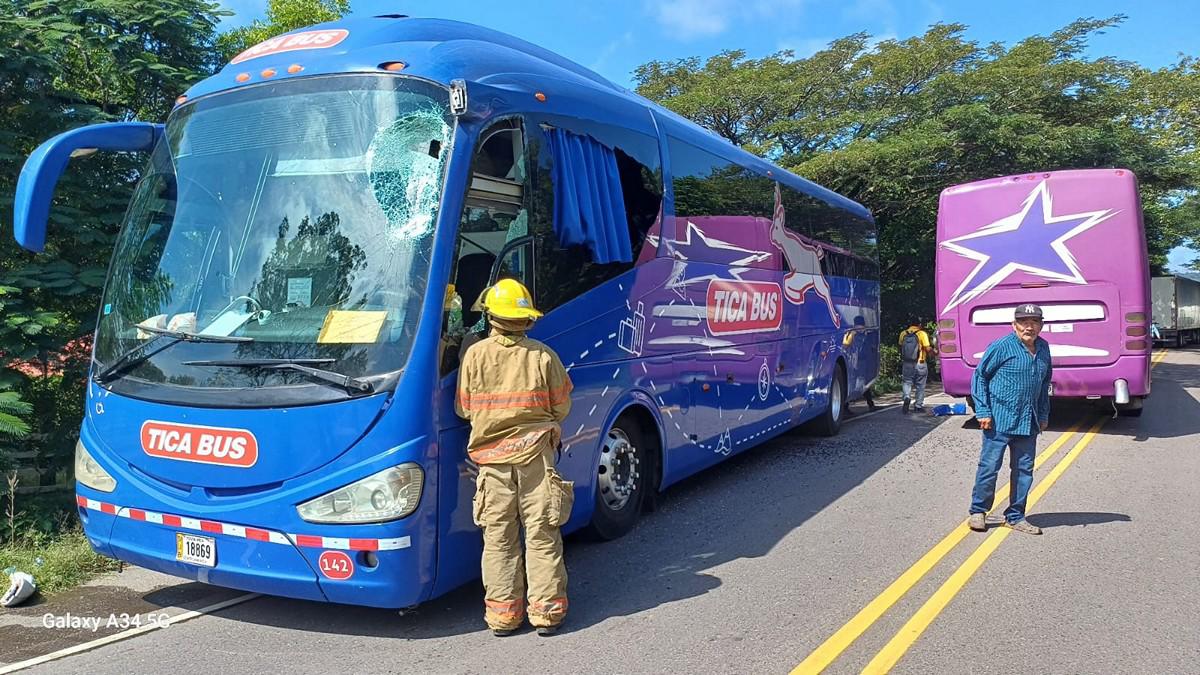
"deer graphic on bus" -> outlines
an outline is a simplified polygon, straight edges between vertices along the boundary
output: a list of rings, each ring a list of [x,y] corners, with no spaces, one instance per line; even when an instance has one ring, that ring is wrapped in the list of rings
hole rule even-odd
[[[804,303],[806,293],[811,290],[825,302],[835,327],[840,327],[840,317],[833,304],[831,288],[822,271],[821,260],[824,254],[821,248],[805,241],[801,236],[786,229],[785,224],[785,214],[779,184],[776,182],[774,190],[774,208],[771,231],[771,240],[776,247],[781,250],[786,261],[789,272],[784,278],[784,294],[791,303],[799,305]]]

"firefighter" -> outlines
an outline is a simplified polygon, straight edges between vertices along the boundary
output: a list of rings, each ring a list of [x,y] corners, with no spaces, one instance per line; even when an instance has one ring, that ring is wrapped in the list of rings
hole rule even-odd
[[[469,347],[461,363],[456,402],[458,413],[472,424],[467,453],[479,469],[473,505],[474,523],[483,530],[482,574],[485,591],[485,621],[496,636],[508,636],[518,629],[527,615],[540,636],[555,634],[567,611],[567,579],[560,528],[568,519],[574,501],[573,483],[564,481],[555,468],[561,436],[561,424],[570,410],[572,383],[559,358],[550,348],[524,334],[542,314],[534,308],[529,291],[516,280],[502,279],[484,293],[484,308],[492,329],[489,337]],[[520,529],[524,530],[524,556]]]

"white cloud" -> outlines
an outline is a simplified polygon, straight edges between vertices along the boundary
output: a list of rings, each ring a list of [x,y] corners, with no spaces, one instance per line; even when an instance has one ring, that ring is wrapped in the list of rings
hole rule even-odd
[[[800,11],[806,0],[657,0],[648,0],[647,7],[652,15],[671,37],[682,40],[714,36],[725,32],[736,21],[769,19]]]
[[[899,11],[893,0],[856,0],[845,8],[845,15],[850,18],[887,24],[894,24],[899,15]]]
[[[588,67],[592,70],[598,72],[602,72],[608,64],[609,59],[620,50],[634,44],[634,35],[632,31],[627,31],[624,35],[609,42],[600,52]]]
[[[677,38],[702,37],[723,33],[727,29],[733,4],[728,0],[667,0],[655,4],[654,9],[655,18]]]

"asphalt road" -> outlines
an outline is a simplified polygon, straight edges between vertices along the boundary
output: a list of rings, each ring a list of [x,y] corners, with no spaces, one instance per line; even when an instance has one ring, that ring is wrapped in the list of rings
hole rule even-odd
[[[1046,529],[1040,538],[996,528],[984,534],[964,530],[980,434],[966,417],[903,416],[895,408],[853,421],[833,440],[790,433],[669,490],[658,511],[618,543],[568,542],[571,608],[568,631],[543,639],[529,632],[498,640],[483,628],[480,587],[471,585],[403,616],[391,612],[263,597],[36,667],[28,672],[89,673],[421,672],[785,673],[802,664],[800,672],[994,673],[1011,672],[1066,673],[1195,672],[1200,662],[1200,528],[1194,499],[1200,479],[1200,351],[1172,351],[1155,370],[1153,395],[1142,418],[1117,418],[1086,405],[1055,405],[1050,432],[1042,437],[1030,521]],[[165,587],[142,581],[154,590],[126,592],[111,602],[197,608],[238,594],[184,582]],[[24,647],[5,652],[6,626],[0,621],[0,664],[85,640],[69,630],[33,625],[44,610],[30,608],[21,631]],[[94,600],[83,612],[105,612]]]

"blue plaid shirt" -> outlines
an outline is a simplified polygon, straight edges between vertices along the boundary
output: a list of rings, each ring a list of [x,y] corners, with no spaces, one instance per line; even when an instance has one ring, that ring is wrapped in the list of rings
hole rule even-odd
[[[972,387],[976,419],[993,419],[993,428],[999,433],[1010,435],[1035,435],[1048,420],[1050,403],[1049,390],[1052,368],[1048,342],[1037,337],[1035,355],[1031,355],[1015,333],[1010,333],[990,344],[973,374]]]

